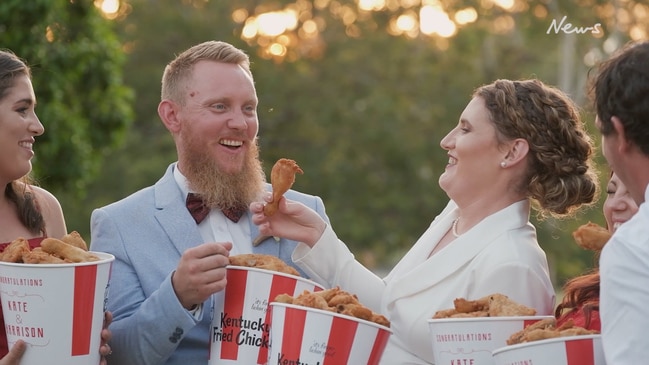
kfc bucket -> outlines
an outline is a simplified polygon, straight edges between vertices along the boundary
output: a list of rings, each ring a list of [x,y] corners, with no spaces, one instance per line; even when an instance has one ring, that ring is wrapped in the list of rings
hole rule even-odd
[[[74,365],[99,365],[100,357],[99,350],[111,268],[115,257],[107,253],[91,252],[101,260],[88,262],[53,264],[32,264],[0,262],[0,296],[9,348],[19,339],[27,342],[27,349],[20,364],[25,365],[59,364]]]
[[[554,317],[550,316],[510,316],[508,317],[478,317],[429,319],[428,322],[431,335],[433,352],[436,365],[464,364],[489,365],[493,364],[492,351],[506,345],[506,341],[511,335],[540,320]]]
[[[361,364],[374,365],[379,363],[391,332],[389,328],[372,322],[329,311],[285,303],[273,302],[271,306],[270,347],[269,365],[278,364],[311,364],[330,365]]]
[[[305,290],[312,291],[324,289],[315,282],[296,276],[268,270],[247,267],[227,266],[227,284],[225,290],[220,293],[215,294],[212,324],[210,331],[210,352],[209,365],[236,364],[248,365],[257,364],[266,364],[268,356],[269,334],[268,326],[270,314],[268,305],[279,294],[297,295]]]
[[[581,335],[577,336],[562,337],[528,342],[499,348],[493,351],[493,359],[494,365],[530,364],[533,365],[540,364],[563,365],[605,365],[605,361],[601,341],[601,335]]]

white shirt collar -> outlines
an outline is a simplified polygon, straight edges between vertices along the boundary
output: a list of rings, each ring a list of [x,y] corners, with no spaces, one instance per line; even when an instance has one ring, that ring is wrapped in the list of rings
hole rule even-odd
[[[177,162],[173,167],[173,175],[176,182],[184,196],[186,197],[190,191],[187,179],[178,168]]]

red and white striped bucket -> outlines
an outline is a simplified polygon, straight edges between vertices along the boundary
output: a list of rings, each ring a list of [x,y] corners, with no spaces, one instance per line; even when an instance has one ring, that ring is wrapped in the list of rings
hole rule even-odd
[[[262,364],[267,364],[269,345],[269,323],[270,319],[269,304],[277,296],[281,294],[296,296],[306,290],[310,292],[323,290],[322,286],[310,280],[297,276],[262,269],[232,266],[227,267],[227,284],[225,290],[215,295],[212,322],[210,329],[210,346],[209,365],[239,364],[243,365]]]
[[[511,365],[528,364],[532,365],[541,364],[564,365],[606,365],[601,340],[601,335],[584,335],[582,336],[573,336],[547,339],[502,347],[493,351],[493,359],[495,365]]]
[[[328,311],[296,305],[275,302],[271,303],[270,354],[267,364],[309,364],[332,365],[357,364],[375,365],[379,363],[389,338],[392,332],[389,328],[375,323]]]
[[[101,261],[59,264],[33,264],[0,262],[0,296],[9,348],[19,339],[27,342],[27,349],[19,364],[24,365],[58,364],[75,365],[99,364],[100,358],[99,349],[111,269],[114,256],[106,253],[93,252]]]
[[[492,352],[496,349],[505,346],[508,338],[513,334],[538,321],[549,318],[554,316],[512,316],[510,317],[480,317],[428,319],[429,328],[431,335],[435,364],[472,364],[493,365]]]

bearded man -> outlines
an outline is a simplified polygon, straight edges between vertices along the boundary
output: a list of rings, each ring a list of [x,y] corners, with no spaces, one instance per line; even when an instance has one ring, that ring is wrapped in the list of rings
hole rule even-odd
[[[143,189],[117,202],[93,211],[91,219],[91,250],[114,254],[107,307],[113,314],[111,347],[113,352],[108,358],[109,364],[166,365],[208,364],[211,334],[211,315],[213,302],[226,286],[226,267],[229,255],[248,253],[271,254],[294,266],[290,256],[298,242],[271,238],[252,244],[259,232],[257,226],[252,223],[248,206],[254,201],[258,201],[270,190],[259,157],[257,138],[259,127],[257,112],[258,101],[248,55],[226,42],[209,41],[194,46],[183,52],[167,65],[164,72],[158,114],[173,138],[177,149],[178,161],[170,164],[162,178],[154,185]],[[317,211],[328,221],[321,198],[289,190],[285,196],[297,200]]]

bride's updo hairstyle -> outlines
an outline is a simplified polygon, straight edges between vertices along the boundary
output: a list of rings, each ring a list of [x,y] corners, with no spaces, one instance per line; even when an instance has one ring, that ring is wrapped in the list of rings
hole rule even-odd
[[[526,172],[515,188],[531,198],[541,218],[550,215],[559,217],[571,215],[584,204],[594,203],[599,192],[599,184],[593,161],[594,146],[591,137],[587,134],[575,104],[564,92],[535,79],[521,81],[499,80],[476,89],[473,96],[482,98],[490,114],[490,120],[494,124],[498,141],[502,143],[519,138],[525,139],[529,145]]]

